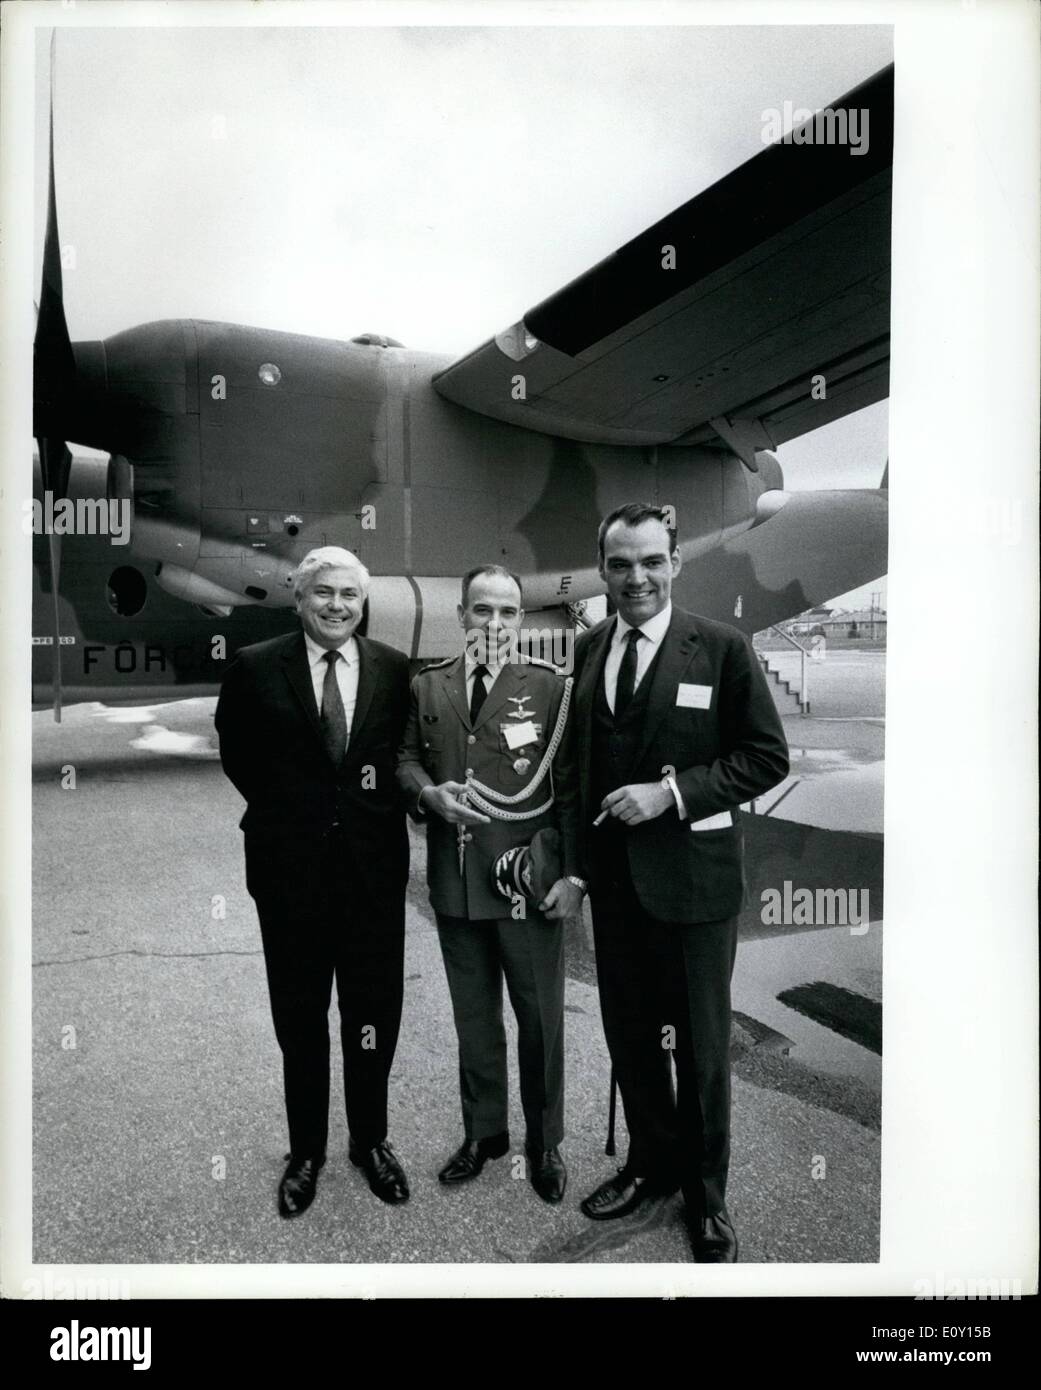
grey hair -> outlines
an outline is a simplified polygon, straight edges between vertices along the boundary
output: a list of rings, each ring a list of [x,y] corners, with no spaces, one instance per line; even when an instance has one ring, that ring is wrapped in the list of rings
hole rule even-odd
[[[311,550],[301,560],[293,575],[293,591],[295,599],[299,599],[314,585],[320,572],[327,569],[340,568],[355,570],[359,575],[363,595],[367,593],[370,582],[370,576],[368,570],[352,552],[338,546],[323,546]]]

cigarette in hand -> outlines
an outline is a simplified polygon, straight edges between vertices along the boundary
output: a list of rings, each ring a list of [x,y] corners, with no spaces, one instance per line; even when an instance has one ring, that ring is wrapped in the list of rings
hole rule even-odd
[[[597,827],[607,818],[610,813],[609,810],[604,810],[593,820],[593,828]]]

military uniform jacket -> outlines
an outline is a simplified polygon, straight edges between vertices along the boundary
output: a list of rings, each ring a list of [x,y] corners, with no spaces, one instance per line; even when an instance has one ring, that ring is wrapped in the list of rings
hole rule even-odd
[[[555,827],[561,834],[565,874],[578,874],[578,792],[572,746],[572,715],[548,775],[532,794],[504,810],[517,812],[538,808],[553,794],[553,805],[544,814],[525,820],[499,820],[466,826],[464,873],[459,874],[458,827],[416,807],[421,789],[447,781],[465,782],[468,775],[501,794],[514,795],[533,783],[553,734],[566,681],[553,667],[534,661],[510,662],[501,668],[472,726],[469,720],[463,655],[420,672],[413,680],[409,716],[398,760],[398,777],[414,819],[427,823],[428,881],[432,906],[440,914],[477,920],[510,917],[510,903],[492,885],[491,869],[498,856],[511,847],[527,844],[540,828]],[[505,730],[526,723],[536,726],[536,740],[520,748],[510,749]]]

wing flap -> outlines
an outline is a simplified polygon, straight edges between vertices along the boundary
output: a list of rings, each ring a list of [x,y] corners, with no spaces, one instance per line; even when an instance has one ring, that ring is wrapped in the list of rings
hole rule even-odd
[[[888,360],[893,71],[891,66],[814,118],[812,143],[775,143],[527,314],[521,322],[444,370],[433,381],[440,394],[468,408],[515,424],[588,442],[660,444],[688,438],[715,418],[757,419],[770,440],[770,415],[756,404],[782,393],[776,408],[787,408],[809,392],[812,375],[843,372],[848,389],[854,361],[870,348],[870,358],[858,367],[884,396],[878,366]],[[824,141],[826,114],[855,110],[870,139],[860,150]],[[796,410],[785,418],[811,428],[825,420]]]

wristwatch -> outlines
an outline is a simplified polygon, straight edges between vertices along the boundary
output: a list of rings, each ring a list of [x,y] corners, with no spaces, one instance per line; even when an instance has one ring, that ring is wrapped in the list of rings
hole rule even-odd
[[[575,886],[584,894],[587,890],[587,882],[578,876],[572,875],[565,875],[565,880]]]

